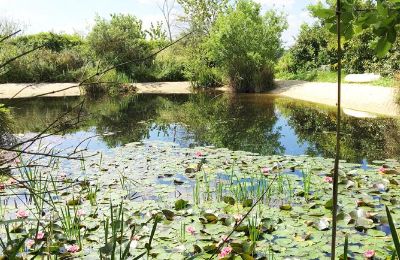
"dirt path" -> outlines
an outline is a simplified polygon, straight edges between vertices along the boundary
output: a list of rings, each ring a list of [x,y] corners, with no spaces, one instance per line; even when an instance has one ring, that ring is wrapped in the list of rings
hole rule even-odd
[[[39,95],[43,95],[47,97],[54,97],[77,96],[81,95],[80,87],[77,87],[77,83],[43,83],[39,84],[19,83],[17,84],[11,83],[9,84],[0,84],[0,99],[17,98],[25,98],[34,97]],[[156,82],[154,83],[135,83],[134,86],[137,87],[137,92],[140,93],[169,94],[189,94],[193,92],[190,82]],[[229,91],[229,88],[225,87],[217,89],[221,91]]]
[[[397,90],[394,88],[373,86],[364,84],[343,84],[342,104],[344,108],[349,109],[387,116],[399,116],[400,108],[396,105],[395,98]],[[298,81],[291,81],[277,80],[278,88],[268,94],[273,94],[306,101],[334,106],[336,106],[337,94],[336,83],[325,83]],[[76,87],[76,83],[52,83],[50,84],[0,84],[0,99],[5,99],[13,97],[18,98],[22,98],[31,97],[43,94],[48,94],[45,96],[56,96],[60,97],[67,96],[77,96],[81,95],[80,89]],[[193,92],[189,82],[161,82],[157,83],[141,83],[135,84],[139,93],[174,94],[187,94]],[[229,91],[229,87],[218,89],[222,91]]]

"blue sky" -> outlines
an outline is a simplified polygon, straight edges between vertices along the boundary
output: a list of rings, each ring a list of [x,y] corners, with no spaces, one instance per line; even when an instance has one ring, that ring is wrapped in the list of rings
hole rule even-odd
[[[97,14],[103,17],[108,17],[110,13],[127,13],[132,14],[142,19],[145,27],[149,26],[151,22],[162,21],[162,14],[158,7],[162,0],[0,0],[0,18],[12,19],[25,25],[25,32],[30,33],[34,33],[43,31],[66,32],[70,33],[75,32],[86,34],[93,24],[94,18]],[[284,11],[288,16],[289,28],[284,34],[283,39],[287,46],[293,43],[293,38],[297,35],[300,25],[304,22],[312,22],[305,7],[309,4],[315,2],[315,0],[255,0],[262,4],[264,9],[275,8]]]

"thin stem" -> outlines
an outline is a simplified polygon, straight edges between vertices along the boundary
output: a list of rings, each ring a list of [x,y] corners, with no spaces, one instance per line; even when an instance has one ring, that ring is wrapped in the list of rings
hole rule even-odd
[[[341,71],[342,67],[341,60],[342,56],[341,39],[341,1],[337,0],[337,8],[336,12],[337,20],[337,39],[338,49],[337,53],[338,59],[338,74],[337,72],[338,80],[338,89],[337,112],[337,116],[336,139],[336,149],[334,169],[333,182],[333,197],[332,220],[332,230],[331,253],[331,259],[334,260],[336,255],[336,246],[337,224],[337,218],[338,196],[338,185],[339,169],[340,147],[340,141],[341,119]]]

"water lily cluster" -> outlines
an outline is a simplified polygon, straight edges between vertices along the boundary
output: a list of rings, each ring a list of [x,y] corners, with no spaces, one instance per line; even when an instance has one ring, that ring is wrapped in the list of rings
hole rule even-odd
[[[147,142],[135,143],[112,149],[111,154],[105,154],[100,158],[89,158],[84,162],[59,161],[50,169],[40,167],[13,171],[12,176],[17,182],[9,183],[9,179],[1,179],[0,191],[3,196],[0,209],[0,238],[6,246],[0,248],[2,255],[9,257],[53,256],[82,259],[116,258],[171,259],[236,259],[324,259],[329,257],[330,250],[332,174],[333,159],[302,156],[261,156],[253,153],[208,147],[181,148],[171,143]],[[400,179],[399,171],[400,165],[396,160],[373,161],[366,167],[351,163],[341,162],[339,174],[339,214],[338,251],[343,250],[345,237],[349,239],[348,256],[357,259],[384,259],[391,254],[393,246],[383,205],[389,205],[395,221],[400,221],[400,209],[398,202]],[[24,165],[25,157],[18,165]],[[24,180],[24,187],[18,184]],[[13,194],[27,194],[17,197]]]

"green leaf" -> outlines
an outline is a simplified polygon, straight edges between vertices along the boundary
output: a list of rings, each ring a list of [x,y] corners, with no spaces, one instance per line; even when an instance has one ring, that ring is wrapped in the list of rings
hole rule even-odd
[[[392,216],[388,207],[386,206],[385,205],[386,213],[388,220],[391,232],[391,233],[396,250],[396,253],[399,257],[400,255],[400,244],[396,229],[393,221]]]
[[[385,37],[380,38],[377,44],[376,49],[377,56],[380,58],[384,57],[388,52],[391,48],[392,47],[392,43],[391,43],[387,40],[387,36]]]
[[[312,10],[313,14],[317,17],[323,19],[329,18],[333,16],[335,16],[335,11],[331,9],[321,8],[316,8]]]
[[[176,201],[175,204],[175,208],[176,210],[180,210],[185,209],[188,205],[188,201],[181,199],[180,199]]]
[[[235,199],[231,197],[227,196],[225,196],[224,198],[223,196],[223,201],[228,204],[233,205],[235,204]]]

